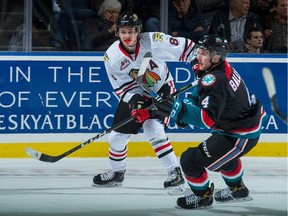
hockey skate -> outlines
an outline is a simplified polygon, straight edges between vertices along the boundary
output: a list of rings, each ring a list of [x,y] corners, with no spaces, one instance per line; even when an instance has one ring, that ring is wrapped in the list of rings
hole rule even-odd
[[[176,208],[191,209],[197,209],[212,208],[214,184],[212,182],[211,186],[205,194],[201,196],[197,196],[193,194],[183,197],[178,198]]]
[[[114,187],[121,186],[123,181],[124,181],[124,177],[125,173],[126,170],[117,172],[111,170],[105,173],[102,173],[95,176],[94,175],[93,182],[92,186],[95,187],[99,186],[108,187]]]
[[[183,177],[182,174],[180,167],[176,167],[171,171],[168,172],[168,177],[164,183],[164,187],[169,195],[177,195],[185,193],[185,188],[184,184],[185,182]]]
[[[250,195],[249,197],[249,191],[248,189],[244,184],[242,180],[241,182],[238,186],[234,187],[228,187],[219,191],[215,193],[214,197],[216,202],[218,203],[237,202],[245,201],[249,201],[253,199]]]

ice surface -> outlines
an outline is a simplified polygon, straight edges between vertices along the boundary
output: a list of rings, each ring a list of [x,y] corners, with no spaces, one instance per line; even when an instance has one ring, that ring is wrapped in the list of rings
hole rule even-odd
[[[244,182],[249,189],[253,200],[248,202],[225,204],[213,203],[213,208],[205,210],[184,210],[175,208],[176,201],[179,196],[169,196],[163,188],[163,183],[167,176],[166,172],[158,159],[153,157],[133,158],[127,157],[127,170],[123,187],[107,188],[91,187],[92,179],[95,174],[109,170],[109,162],[107,158],[65,158],[55,163],[49,163],[41,162],[31,158],[27,159],[0,159],[0,215],[46,216],[54,215],[61,216],[93,216],[97,215],[102,216],[114,215],[121,216],[168,216],[201,215],[238,216],[282,215],[287,216],[287,158],[247,157],[243,157],[244,177]],[[209,172],[210,180],[214,182],[216,191],[226,186],[219,173]]]

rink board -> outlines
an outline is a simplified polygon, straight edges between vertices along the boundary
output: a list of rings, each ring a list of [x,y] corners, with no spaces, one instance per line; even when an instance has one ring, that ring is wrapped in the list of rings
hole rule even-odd
[[[110,127],[119,98],[114,94],[107,78],[103,63],[103,53],[11,53],[0,53],[0,65],[1,69],[0,80],[0,157],[26,157],[24,149],[29,146],[49,154],[60,154],[74,147]],[[271,104],[262,74],[263,68],[267,68],[272,72],[275,82],[278,106],[283,115],[287,117],[287,55],[270,55],[230,55],[228,59],[244,79],[250,91],[260,98],[266,110],[269,119],[263,127],[263,134],[257,146],[249,155],[254,156],[287,156],[287,125],[271,109]],[[175,128],[173,121],[167,130],[168,136],[173,143],[173,148],[178,156],[190,146],[195,146],[209,136],[209,130],[187,127],[183,129]],[[176,87],[181,88],[194,80],[189,64],[180,62],[168,62],[168,66],[173,76]],[[72,154],[71,157],[107,157],[107,135],[99,140]],[[154,156],[151,146],[146,141],[141,132],[139,135],[132,138],[128,146],[129,150],[129,156]],[[179,98],[185,97],[188,93],[182,93]]]

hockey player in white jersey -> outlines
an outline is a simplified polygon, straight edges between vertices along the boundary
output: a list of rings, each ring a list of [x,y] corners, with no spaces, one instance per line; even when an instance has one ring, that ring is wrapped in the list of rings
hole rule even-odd
[[[142,82],[146,83],[153,92],[156,92],[164,98],[175,91],[173,79],[164,61],[170,60],[177,61],[191,61],[193,57],[192,51],[193,51],[194,42],[185,38],[177,38],[161,33],[141,33],[141,21],[136,14],[120,16],[118,20],[116,34],[120,38],[109,47],[104,56],[105,67],[111,84],[120,99],[114,118],[113,126],[123,120],[129,118],[131,115],[136,119],[111,132],[108,139],[109,143],[109,158],[111,166],[111,170],[105,173],[98,174],[93,178],[94,186],[121,186],[124,179],[126,168],[126,158],[128,150],[127,145],[129,141],[131,134],[137,134],[139,129],[143,128],[143,133],[149,142],[168,173],[168,178],[163,184],[169,194],[184,193],[184,179],[182,175],[179,163],[176,157],[169,139],[165,134],[165,129],[168,123],[169,119],[162,116],[154,110],[153,111],[146,109],[151,103],[151,95],[142,89],[138,83],[131,75],[137,75],[139,69],[144,56],[148,52],[152,53],[152,58],[142,79]]]

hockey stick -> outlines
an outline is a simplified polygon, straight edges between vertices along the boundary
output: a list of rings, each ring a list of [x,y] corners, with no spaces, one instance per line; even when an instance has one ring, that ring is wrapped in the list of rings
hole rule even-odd
[[[111,132],[112,131],[117,129],[133,120],[134,119],[132,116],[126,119],[125,119],[117,124],[116,124],[110,128],[103,131],[102,133],[98,134],[90,139],[71,149],[67,151],[62,154],[55,156],[48,155],[40,152],[31,148],[32,147],[27,147],[25,150],[27,155],[28,155],[33,158],[44,162],[52,162],[50,163],[56,162],[61,159],[82,148],[92,142]],[[138,73],[139,74],[143,75],[152,57],[152,53],[148,52],[144,55],[144,57],[140,66]],[[153,104],[146,109],[150,109],[155,108]]]
[[[116,124],[108,129],[104,130],[102,133],[98,134],[97,135],[69,150],[61,154],[56,156],[52,156],[38,151],[31,148],[32,147],[27,147],[25,150],[27,155],[28,155],[33,158],[40,161],[53,163],[56,162],[61,159],[82,148],[87,145],[96,140],[111,132],[112,131],[117,129],[133,120],[134,119],[132,116],[126,119],[125,119],[117,124]],[[147,108],[148,109],[150,109],[154,107],[154,105],[152,105]]]
[[[59,155],[53,156],[40,152],[29,147],[26,148],[26,154],[35,159],[40,161],[54,163],[76,151],[84,147],[94,141],[100,138],[114,130],[115,130],[126,124],[134,119],[132,116],[128,118],[127,118],[115,125],[110,128],[105,130],[101,133],[80,144],[73,148]],[[198,81],[197,80],[184,87],[173,93],[170,97],[174,97],[187,90],[197,85]],[[154,104],[152,104],[146,109],[150,109],[154,108]]]
[[[287,118],[280,110],[278,106],[278,104],[276,96],[276,90],[274,78],[272,73],[270,69],[266,67],[265,66],[262,70],[262,73],[265,83],[268,93],[269,99],[270,97],[271,107],[272,111],[286,124],[288,124],[287,122]]]

